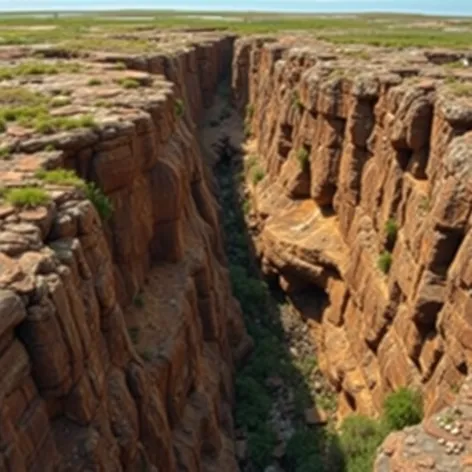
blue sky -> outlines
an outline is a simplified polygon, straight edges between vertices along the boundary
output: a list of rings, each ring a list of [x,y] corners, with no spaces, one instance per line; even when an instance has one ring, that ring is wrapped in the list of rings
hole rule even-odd
[[[66,9],[72,10],[95,9],[124,9],[129,8],[211,10],[248,10],[324,12],[372,11],[416,12],[414,13],[461,15],[472,15],[472,0],[325,0],[240,0],[236,2],[231,2],[219,0],[83,0],[0,0],[0,10],[25,10]]]

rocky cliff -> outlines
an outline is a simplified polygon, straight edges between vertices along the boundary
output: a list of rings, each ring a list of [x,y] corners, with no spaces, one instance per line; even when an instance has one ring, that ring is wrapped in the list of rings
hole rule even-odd
[[[376,417],[388,392],[406,385],[422,390],[428,418],[422,425],[390,437],[380,451],[375,470],[464,470],[469,464],[469,377],[472,270],[472,73],[458,63],[460,52],[340,48],[294,36],[278,40],[263,37],[238,39],[212,32],[186,33],[145,31],[82,39],[80,44],[3,48],[0,57],[0,471],[236,471],[232,412],[234,367],[251,349],[238,305],[231,292],[212,173],[206,161],[237,158],[242,144],[236,116],[222,105],[216,115],[231,116],[223,130],[214,116],[203,134],[198,128],[221,80],[232,72],[234,105],[245,115],[248,154],[245,159],[247,190],[247,221],[264,274],[284,291],[307,323],[321,370],[337,392],[340,418],[355,411]],[[304,342],[297,359],[303,361],[311,351],[304,325],[298,327]],[[286,394],[283,378],[271,375],[272,389]],[[265,451],[283,465],[285,450]],[[214,148],[203,157],[200,139]],[[310,419],[309,426],[325,424],[325,418]],[[456,405],[436,416],[431,415],[456,401]],[[244,430],[237,444],[246,445]],[[284,409],[295,409],[290,400]]]
[[[309,318],[321,368],[339,393],[338,411],[341,417],[353,411],[376,416],[387,393],[404,385],[422,389],[427,415],[450,403],[466,377],[470,365],[472,300],[471,295],[472,125],[471,72],[456,62],[461,54],[436,51],[343,48],[302,40],[294,36],[280,40],[240,39],[236,42],[233,66],[233,100],[246,117],[246,131],[251,139],[251,156],[247,158],[249,192],[251,204],[250,225],[255,228],[257,250],[266,274],[278,280],[280,286],[292,296],[302,315]],[[317,297],[321,288],[328,298],[322,311],[311,311],[310,297]]]
[[[58,70],[44,68],[27,79],[15,75],[1,84],[2,106],[10,112],[5,125],[2,121],[0,175],[3,197],[0,213],[0,471],[144,470],[237,471],[232,438],[233,366],[249,346],[237,302],[232,298],[218,223],[218,207],[209,188],[209,174],[202,159],[195,124],[230,64],[233,38],[209,34],[194,37],[167,34],[152,54],[92,52],[70,53],[57,48],[40,48],[46,64]],[[5,52],[5,67],[28,67],[37,49]],[[80,181],[53,170],[64,167],[75,170],[79,177],[97,184],[91,204]],[[87,117],[77,124],[77,116]]]

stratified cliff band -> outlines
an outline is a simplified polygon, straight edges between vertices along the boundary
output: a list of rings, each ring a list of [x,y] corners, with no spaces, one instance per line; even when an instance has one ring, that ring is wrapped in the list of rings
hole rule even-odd
[[[0,58],[9,67],[28,64],[40,54],[46,67],[38,80],[6,75],[1,80],[0,103],[10,111],[0,130],[0,379],[0,471],[237,471],[232,414],[234,367],[251,351],[252,341],[246,332],[238,303],[232,296],[212,170],[202,150],[199,126],[221,80],[232,76],[233,105],[246,117],[247,145],[261,173],[249,183],[251,210],[248,214],[262,271],[290,296],[301,316],[308,318],[320,368],[338,393],[338,416],[356,413],[378,416],[387,393],[406,385],[422,391],[428,419],[421,425],[389,437],[380,451],[375,470],[465,470],[470,464],[470,400],[468,372],[472,345],[472,105],[460,89],[472,79],[470,71],[447,67],[462,55],[445,51],[342,48],[317,42],[292,36],[279,39],[259,37],[239,38],[213,32],[163,34],[149,31],[133,38],[151,40],[151,49],[140,52],[113,52],[99,46],[77,52],[50,45],[3,49]],[[443,427],[437,412],[456,403],[452,410],[459,433]],[[311,312],[311,296],[322,291],[328,298],[321,314]],[[57,170],[73,169],[78,177]]]

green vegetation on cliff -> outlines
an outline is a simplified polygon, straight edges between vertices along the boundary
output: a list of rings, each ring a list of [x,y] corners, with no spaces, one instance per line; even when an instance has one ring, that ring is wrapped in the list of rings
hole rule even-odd
[[[377,449],[389,432],[421,421],[421,396],[407,389],[401,389],[387,397],[381,418],[377,420],[358,415],[346,418],[338,432],[330,422],[325,426],[308,424],[305,414],[314,404],[326,411],[326,407],[335,407],[335,399],[324,400],[320,394],[313,397],[310,388],[311,374],[316,367],[316,358],[312,357],[297,359],[292,356],[286,341],[287,334],[281,323],[284,300],[280,300],[277,294],[271,292],[266,282],[261,278],[251,246],[251,239],[246,226],[245,216],[251,211],[250,202],[240,187],[245,175],[251,184],[257,184],[264,175],[260,172],[258,155],[250,155],[242,162],[222,162],[217,165],[216,170],[222,208],[222,220],[226,237],[226,249],[229,260],[233,293],[240,302],[248,332],[255,341],[254,350],[249,358],[238,370],[236,381],[235,423],[238,431],[243,431],[248,442],[250,467],[242,470],[261,471],[274,462],[274,455],[281,443],[273,428],[274,414],[280,407],[273,381],[294,393],[292,420],[293,429],[278,460],[287,472],[366,472],[371,470]],[[392,219],[385,228],[388,238],[396,237],[396,224]],[[302,148],[298,157],[301,165],[306,166],[309,152]]]
[[[212,28],[242,34],[273,34],[285,31],[305,31],[316,38],[340,44],[364,44],[402,48],[414,46],[421,47],[431,47],[468,48],[472,42],[471,22],[466,17],[462,20],[437,17],[432,18],[409,15],[333,15],[257,13],[215,12],[203,15],[197,12],[145,11],[138,15],[134,12],[97,12],[72,15],[52,14],[45,14],[40,17],[26,14],[16,15],[1,14],[0,19],[0,45],[60,43],[72,50],[92,49],[141,53],[155,51],[159,47],[155,42],[140,38],[107,38],[102,34],[111,33],[119,27],[121,33],[130,33],[138,29],[143,30],[178,28]]]

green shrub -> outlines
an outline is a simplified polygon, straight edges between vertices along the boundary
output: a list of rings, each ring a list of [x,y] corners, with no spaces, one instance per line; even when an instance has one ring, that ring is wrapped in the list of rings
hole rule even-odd
[[[297,369],[304,378],[308,381],[313,371],[317,369],[318,363],[316,357],[312,355],[307,355],[293,361],[293,362]]]
[[[114,63],[112,68],[115,70],[126,70],[127,68],[126,64],[125,63],[120,61],[121,62],[118,62]]]
[[[285,469],[289,472],[321,472],[325,470],[322,451],[324,439],[320,433],[315,430],[307,429],[298,429],[287,443],[285,459]]]
[[[252,461],[257,468],[255,470],[263,470],[272,462],[272,454],[277,442],[276,436],[272,429],[267,424],[262,424],[256,429],[248,434],[248,447],[250,456]]]
[[[87,83],[88,86],[97,86],[102,84],[102,81],[100,79],[96,78],[91,78]]]
[[[0,132],[5,132],[7,128],[7,125],[5,119],[1,118],[0,119]]]
[[[174,108],[175,116],[178,118],[182,117],[184,114],[185,109],[183,101],[180,99],[176,99],[174,106]]]
[[[119,83],[123,88],[128,89],[135,89],[140,87],[140,82],[134,79],[130,78],[126,78],[119,80]]]
[[[302,171],[306,171],[309,167],[309,154],[308,150],[304,147],[300,148],[297,153],[297,158],[299,162],[300,167]]]
[[[45,102],[46,98],[45,96],[37,92],[32,91],[24,88],[18,87],[2,87],[0,90],[0,103],[4,106],[35,106]]]
[[[51,184],[63,185],[68,186],[72,186],[78,188],[85,188],[85,182],[80,178],[77,175],[73,170],[62,169],[58,169],[50,170],[41,169],[36,172],[35,176],[39,179]]]
[[[21,126],[29,127],[33,127],[34,120],[45,119],[48,115],[48,111],[46,105],[22,105],[20,106],[8,106],[4,107],[0,113],[4,120],[9,121],[18,121]]]
[[[0,148],[0,159],[5,160],[10,160],[12,156],[10,155],[11,149],[8,146]]]
[[[390,270],[392,262],[392,255],[391,253],[387,251],[383,251],[379,256],[377,263],[378,267],[384,274],[388,274]]]
[[[264,178],[265,174],[263,170],[259,167],[255,167],[252,172],[252,182],[255,186],[256,185]]]
[[[85,188],[87,198],[93,203],[102,220],[106,221],[111,218],[113,211],[113,206],[110,200],[94,182],[88,182]]]
[[[257,381],[256,379],[249,375],[241,373],[236,379],[236,399],[238,407],[235,416],[235,420],[238,427],[243,427],[250,431],[256,430],[259,426],[265,422],[270,410],[272,402],[264,387],[263,383]]]
[[[395,242],[397,236],[398,228],[398,224],[395,219],[391,218],[386,221],[384,229],[387,237],[390,242]]]
[[[15,188],[9,189],[5,191],[4,197],[6,201],[15,206],[22,207],[36,207],[42,205],[46,205],[51,199],[48,193],[44,189],[36,187],[23,187],[21,188]]]
[[[92,128],[96,126],[93,116],[89,115],[84,115],[78,118],[66,118],[62,120],[58,121],[58,127],[62,129],[69,130],[79,128]]]
[[[0,80],[10,80],[18,77],[32,75],[53,75],[58,73],[60,71],[56,65],[49,64],[42,62],[33,61],[29,61],[10,67],[4,67],[0,68]]]
[[[343,422],[341,426],[339,435],[341,448],[346,461],[346,472],[365,472],[373,470],[373,464],[375,457],[376,451],[385,438],[388,433],[382,422],[360,415],[354,415],[346,418]]]
[[[248,276],[246,268],[238,265],[230,265],[230,276],[233,292],[240,302],[244,312],[249,315],[253,314],[256,315],[265,308],[268,295],[268,288],[263,282],[255,278]]]
[[[384,416],[386,423],[390,429],[399,430],[407,426],[418,424],[423,419],[423,406],[421,396],[419,392],[404,387],[388,395],[384,403]]]
[[[133,305],[138,308],[143,308],[144,306],[144,299],[142,294],[140,292],[133,297]]]
[[[96,126],[96,124],[92,116],[86,115],[77,118],[71,117],[52,117],[49,115],[40,115],[34,121],[34,127],[36,131],[42,134],[51,134],[61,130],[71,130],[81,128],[92,128]]]

